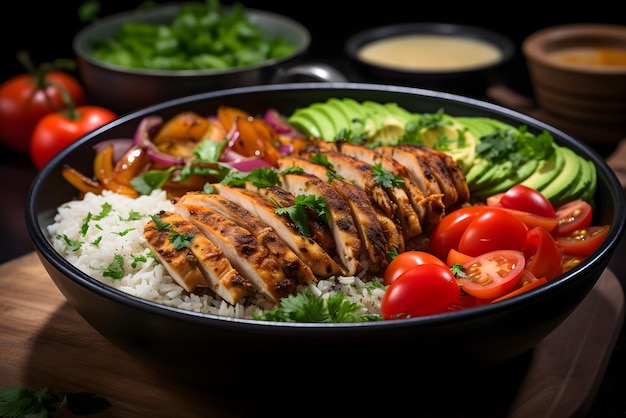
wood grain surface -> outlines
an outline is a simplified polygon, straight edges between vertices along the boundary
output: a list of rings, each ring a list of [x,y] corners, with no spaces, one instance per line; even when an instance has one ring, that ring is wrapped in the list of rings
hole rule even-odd
[[[89,325],[65,300],[45,271],[34,252],[0,265],[0,388],[16,385],[33,390],[46,386],[55,392],[89,392],[108,399],[112,406],[96,417],[231,417],[276,416],[380,416],[381,411],[392,412],[395,405],[414,408],[415,416],[434,417],[445,411],[445,416],[562,417],[582,416],[590,406],[611,354],[624,318],[624,297],[619,281],[609,270],[605,271],[590,294],[562,325],[547,337],[522,360],[523,367],[516,366],[509,372],[504,365],[498,381],[492,382],[507,395],[491,401],[484,397],[488,387],[459,387],[451,376],[450,399],[461,400],[443,405],[428,405],[399,401],[393,398],[393,386],[399,382],[351,382],[334,368],[329,369],[329,388],[311,388],[306,385],[306,374],[321,371],[316,367],[305,367],[306,362],[285,372],[285,385],[302,387],[301,395],[284,399],[282,388],[271,388],[267,397],[253,396],[263,384],[262,378],[253,375],[242,380],[241,390],[234,393],[188,385],[158,374],[110,343]],[[363,386],[362,396],[343,397],[341,387],[343,383]],[[329,407],[328,396],[334,397],[335,408]],[[369,405],[374,407],[353,408],[349,405]]]

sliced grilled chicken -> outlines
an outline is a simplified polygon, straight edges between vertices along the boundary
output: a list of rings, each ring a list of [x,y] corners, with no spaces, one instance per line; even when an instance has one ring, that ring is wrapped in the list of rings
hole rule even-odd
[[[150,240],[157,238],[164,239],[163,232],[169,236],[172,230],[182,235],[186,235],[190,240],[189,249],[195,258],[194,260],[187,256],[187,262],[198,266],[210,289],[229,303],[233,305],[239,302],[252,288],[251,283],[237,272],[221,250],[190,222],[177,213],[171,212],[164,212],[159,215],[164,224],[169,224],[168,228],[157,232],[156,227],[152,221],[146,226],[144,234],[150,234]]]
[[[415,153],[410,150],[405,149],[400,146],[379,146],[373,149],[382,154],[390,157],[406,167],[410,178],[415,185],[417,185],[424,195],[427,196],[434,194],[442,194],[442,191],[437,180],[428,163],[421,158]]]
[[[323,180],[312,174],[305,173],[301,174],[287,174],[278,176],[282,187],[296,196],[301,195],[314,195],[324,199],[328,210],[328,223],[335,239],[338,258],[342,268],[343,275],[348,276],[355,275],[361,271],[360,261],[361,249],[361,243],[351,210],[344,197]]]
[[[172,231],[172,226],[160,228],[155,224],[153,220],[149,220],[144,227],[143,235],[159,260],[174,280],[177,283],[189,293],[201,293],[209,286],[189,246],[182,248],[176,248],[170,239],[170,235]],[[158,215],[167,218],[167,213],[162,213]]]
[[[361,258],[361,264],[370,274],[378,274],[384,271],[388,263],[386,256],[387,250],[387,241],[376,212],[366,193],[361,189],[353,184],[342,179],[333,178],[329,185],[344,197],[352,212],[362,245]],[[316,164],[301,157],[291,155],[282,157],[277,162],[280,171],[290,167],[300,167],[307,173],[315,175],[325,181],[329,181],[327,168],[321,165]]]
[[[307,208],[308,215],[306,220],[313,239],[327,252],[333,256],[336,252],[336,244],[331,230],[328,224],[320,220],[316,213],[312,209]],[[278,186],[257,187],[250,182],[246,182],[245,188],[250,191],[254,192],[268,199],[277,206],[288,207],[295,205],[295,196],[288,191]]]
[[[457,203],[458,199],[458,193],[453,180],[442,158],[426,147],[418,145],[412,145],[402,144],[395,147],[415,153],[422,161],[426,161],[430,168],[443,194],[443,201],[446,207],[451,207]]]
[[[210,208],[225,216],[247,230],[255,236],[260,243],[270,250],[275,257],[280,260],[282,268],[287,277],[295,280],[300,283],[305,284],[316,282],[317,280],[310,268],[294,253],[276,233],[273,228],[269,226],[258,217],[239,205],[217,194],[207,194],[200,192],[188,192],[180,198],[176,205],[187,204],[202,205]]]
[[[247,230],[219,213],[205,206],[189,204],[176,205],[177,212],[192,222],[196,227],[222,250],[228,259],[241,275],[247,278],[258,292],[262,293],[268,299],[275,302],[294,293],[296,288],[296,282],[286,277],[279,262],[269,250],[258,242],[256,238]]]
[[[391,218],[384,214],[379,210],[376,211],[377,217],[385,236],[387,244],[387,251],[393,251],[394,249],[398,252],[402,252],[405,251],[406,247],[405,239],[400,226]]]
[[[317,277],[326,278],[341,274],[341,267],[314,239],[302,235],[292,220],[287,216],[276,213],[277,206],[264,197],[251,191],[241,188],[216,183],[212,185],[218,194],[240,205],[257,216],[264,222],[273,228],[283,240],[301,259],[304,263],[308,265]]]
[[[396,206],[387,193],[384,188],[377,184],[370,164],[332,150],[325,150],[315,146],[303,147],[299,155],[310,160],[319,154],[323,154],[332,166],[333,171],[345,179],[353,183],[364,190],[373,202],[389,217],[395,217]]]
[[[458,197],[456,204],[459,206],[469,202],[470,198],[470,191],[463,172],[461,168],[451,155],[445,152],[437,150],[430,150],[442,159],[445,166],[452,179],[454,185],[457,191]]]

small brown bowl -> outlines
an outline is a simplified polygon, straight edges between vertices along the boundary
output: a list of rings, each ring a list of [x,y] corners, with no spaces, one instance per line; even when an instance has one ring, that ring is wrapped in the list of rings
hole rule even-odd
[[[544,113],[547,122],[596,147],[614,147],[626,134],[626,26],[601,24],[571,24],[546,28],[532,34],[524,40],[522,47],[525,56],[537,103]]]

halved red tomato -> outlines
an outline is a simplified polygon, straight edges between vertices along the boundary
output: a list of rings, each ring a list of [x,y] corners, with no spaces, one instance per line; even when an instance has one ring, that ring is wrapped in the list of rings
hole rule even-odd
[[[526,242],[527,228],[520,220],[508,211],[497,208],[488,208],[488,209],[476,215],[467,226],[459,241],[457,249],[462,253],[474,256],[478,256],[485,253],[493,251],[506,249],[511,250],[522,250]]]
[[[396,319],[429,315],[448,311],[448,307],[458,300],[460,295],[460,288],[457,280],[448,267],[435,264],[421,264],[409,269],[393,281],[385,293],[381,303],[381,314],[386,319]]]
[[[560,236],[555,237],[558,245],[564,253],[569,255],[585,257],[589,255],[599,247],[608,234],[611,225],[599,225],[597,226],[590,226],[586,228],[574,231],[568,235]]]
[[[549,232],[541,227],[536,227],[529,230],[523,252],[526,258],[526,269],[533,273],[537,277],[545,277],[548,281],[564,273],[561,252],[555,240]]]
[[[556,213],[557,225],[552,234],[559,236],[568,235],[577,230],[581,230],[586,228],[591,224],[593,213],[591,205],[584,200],[578,199],[564,204],[557,208]]]
[[[420,251],[405,251],[397,256],[390,262],[383,275],[385,285],[389,285],[401,275],[408,270],[418,265],[427,264],[436,264],[447,267],[446,263],[428,252]]]
[[[520,283],[525,267],[525,258],[523,252],[514,250],[496,250],[479,255],[472,260],[464,264],[464,269],[465,275],[462,277],[457,276],[457,279],[463,291],[478,298],[485,299],[491,299],[499,297],[515,289]]]

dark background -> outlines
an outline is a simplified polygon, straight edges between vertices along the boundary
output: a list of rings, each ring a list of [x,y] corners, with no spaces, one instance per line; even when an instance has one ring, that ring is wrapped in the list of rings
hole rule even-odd
[[[339,65],[339,69],[350,68],[343,50],[345,42],[349,36],[362,30],[394,23],[421,22],[440,22],[468,24],[493,30],[510,38],[518,48],[516,54],[505,70],[505,83],[512,89],[531,98],[532,93],[524,59],[521,52],[521,43],[532,32],[548,26],[569,23],[609,23],[626,24],[626,18],[619,2],[606,0],[586,2],[575,7],[571,1],[557,7],[547,3],[503,2],[499,5],[484,6],[479,2],[446,2],[442,1],[408,2],[397,0],[381,0],[373,3],[329,0],[278,2],[248,0],[241,3],[247,7],[272,11],[289,16],[306,26],[313,36],[307,59],[314,61],[320,60]],[[15,56],[19,50],[29,51],[35,65],[59,58],[74,58],[71,39],[86,23],[79,19],[78,10],[82,0],[39,2],[20,1],[11,3],[11,13],[4,12],[0,32],[0,82],[25,71]],[[3,220],[0,230],[0,263],[32,251],[32,246],[24,225],[24,202],[27,191],[35,173],[28,156],[15,154],[0,144],[0,195],[3,201],[0,207],[0,216]],[[626,417],[626,339],[623,335],[618,342],[612,359],[593,407],[588,416],[593,418]],[[140,5],[142,1],[104,2],[99,16],[103,17],[116,12],[130,10]],[[480,402],[487,400],[479,394]],[[619,262],[620,254],[613,257]],[[233,4],[231,0],[222,4]],[[626,278],[621,277],[623,286]],[[618,251],[624,251],[623,245]]]

